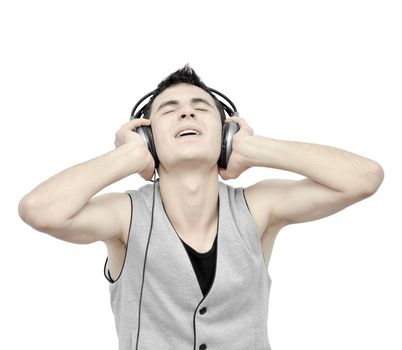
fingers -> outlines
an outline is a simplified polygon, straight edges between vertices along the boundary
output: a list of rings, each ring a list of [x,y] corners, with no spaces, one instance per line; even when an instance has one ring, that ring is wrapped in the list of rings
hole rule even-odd
[[[235,122],[239,124],[241,128],[242,128],[249,130],[252,134],[253,132],[253,130],[252,129],[243,118],[234,116],[228,117],[230,118],[225,119],[225,122]]]
[[[246,123],[243,118],[234,116],[232,116],[225,119],[225,122],[235,122],[242,126],[244,126]]]
[[[150,119],[140,118],[136,118],[132,119],[122,125],[121,128],[128,128],[131,130],[132,130],[142,125],[148,125],[148,127],[151,123],[151,121]]]

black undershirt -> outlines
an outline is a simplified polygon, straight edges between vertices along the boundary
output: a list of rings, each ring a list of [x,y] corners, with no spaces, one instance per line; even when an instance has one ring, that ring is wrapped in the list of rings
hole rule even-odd
[[[217,238],[216,234],[215,240],[211,248],[208,252],[202,253],[195,250],[181,239],[182,242],[189,256],[198,280],[201,289],[204,296],[207,292],[214,279],[214,275],[216,262],[216,254]]]

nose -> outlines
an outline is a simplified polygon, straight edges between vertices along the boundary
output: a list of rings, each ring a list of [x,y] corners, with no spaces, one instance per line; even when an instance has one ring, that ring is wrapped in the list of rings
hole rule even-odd
[[[195,116],[194,111],[194,110],[191,106],[187,105],[182,108],[182,111],[180,115],[181,118],[184,118],[189,115],[192,117],[194,117]]]
[[[195,115],[193,114],[195,113],[188,114],[184,113],[180,116],[183,118],[184,118],[188,115],[190,115],[193,119]]]

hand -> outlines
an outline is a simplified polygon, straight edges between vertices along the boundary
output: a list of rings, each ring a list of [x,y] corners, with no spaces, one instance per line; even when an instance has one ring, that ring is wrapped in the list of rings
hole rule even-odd
[[[124,144],[131,142],[135,144],[138,148],[146,146],[146,144],[142,136],[135,132],[137,127],[144,126],[151,126],[151,120],[143,118],[136,118],[132,119],[121,126],[119,130],[115,134],[115,139],[114,143],[117,148]]]
[[[151,120],[143,118],[135,118],[122,125],[115,135],[115,139],[114,143],[117,148],[125,144],[132,144],[135,151],[133,151],[132,164],[132,169],[140,169],[136,172],[147,181],[151,180],[154,173],[155,165],[154,159],[149,151],[148,146],[143,137],[135,131],[137,127],[144,126],[151,126]]]
[[[247,138],[253,137],[254,133],[251,127],[247,124],[245,120],[239,117],[233,117],[226,118],[225,122],[235,122],[239,124],[240,128],[233,137],[232,150],[227,167],[226,169],[220,168],[218,170],[220,176],[225,180],[237,178],[240,174],[252,166],[246,155],[245,150],[245,145],[247,141]]]

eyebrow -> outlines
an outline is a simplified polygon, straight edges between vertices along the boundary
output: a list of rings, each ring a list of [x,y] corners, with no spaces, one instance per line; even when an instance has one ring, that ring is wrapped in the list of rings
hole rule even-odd
[[[178,105],[179,103],[179,101],[175,100],[169,100],[167,101],[162,103],[158,108],[156,112],[157,112],[162,108],[168,105]],[[202,102],[208,105],[212,108],[214,107],[206,100],[202,98],[192,98],[191,101],[192,104],[199,102]]]

